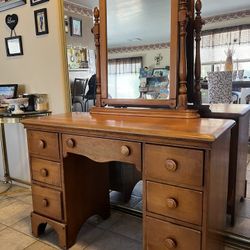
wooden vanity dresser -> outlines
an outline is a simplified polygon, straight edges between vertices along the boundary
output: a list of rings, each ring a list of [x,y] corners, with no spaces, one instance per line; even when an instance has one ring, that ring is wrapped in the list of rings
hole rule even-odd
[[[98,214],[104,219],[110,216],[108,162],[115,161],[131,163],[142,172],[144,189],[143,228],[144,235],[143,242],[145,250],[172,249],[212,250],[223,249],[223,243],[216,232],[222,230],[225,225],[227,190],[230,132],[234,122],[230,120],[208,119],[204,118],[190,119],[178,119],[114,116],[83,113],[70,113],[62,115],[53,115],[49,117],[34,119],[28,119],[23,122],[27,131],[31,166],[33,207],[32,218],[32,233],[37,237],[43,232],[47,223],[55,229],[59,237],[59,245],[66,249],[74,244],[80,227],[91,215]]]

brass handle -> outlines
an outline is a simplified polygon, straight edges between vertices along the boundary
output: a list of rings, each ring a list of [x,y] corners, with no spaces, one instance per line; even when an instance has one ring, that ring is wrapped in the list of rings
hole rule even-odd
[[[178,204],[178,202],[173,198],[168,198],[167,200],[167,204],[168,208],[174,209],[177,208]]]
[[[74,148],[76,144],[74,139],[71,138],[67,140],[66,143],[69,148]]]
[[[46,146],[46,142],[44,140],[40,139],[39,142],[38,146],[39,148],[44,149]]]
[[[174,160],[168,159],[167,159],[165,163],[165,166],[168,171],[175,172],[177,169],[177,164]]]
[[[40,170],[40,173],[42,177],[47,177],[48,175],[49,174],[47,169],[44,168]]]
[[[165,241],[165,244],[168,249],[173,249],[177,247],[177,245],[176,241],[171,238],[167,238]]]
[[[49,201],[47,199],[43,199],[42,202],[43,207],[48,207],[49,205]]]
[[[123,145],[121,148],[121,154],[125,156],[129,156],[130,154],[130,148],[127,146]]]

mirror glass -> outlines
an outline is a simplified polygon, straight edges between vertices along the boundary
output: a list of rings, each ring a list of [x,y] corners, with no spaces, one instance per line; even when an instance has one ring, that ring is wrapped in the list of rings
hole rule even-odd
[[[118,0],[107,0],[107,38],[108,60],[108,99],[143,99],[164,100],[169,99],[170,57],[171,11],[171,0],[128,0],[124,1]]]

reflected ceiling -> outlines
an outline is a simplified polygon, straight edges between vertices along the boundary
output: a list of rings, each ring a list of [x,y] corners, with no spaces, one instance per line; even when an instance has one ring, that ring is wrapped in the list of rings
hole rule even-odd
[[[169,41],[169,31],[170,23],[159,25],[164,15],[170,11],[166,8],[162,9],[161,4],[165,3],[165,7],[170,0],[123,0],[117,1],[108,0],[111,5],[110,9],[111,13],[109,17],[108,27],[112,30],[109,42],[110,47],[134,46],[155,43],[160,43]],[[234,12],[241,10],[250,9],[250,0],[203,0],[203,11],[202,15],[205,17]],[[67,0],[67,2],[71,2],[77,4],[90,8],[92,8],[98,5],[99,0]],[[120,29],[114,28],[114,24],[119,24]]]

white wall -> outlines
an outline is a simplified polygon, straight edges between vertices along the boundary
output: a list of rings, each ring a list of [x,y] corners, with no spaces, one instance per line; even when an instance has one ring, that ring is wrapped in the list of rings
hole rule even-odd
[[[47,93],[49,96],[50,109],[55,113],[61,113],[66,111],[66,101],[64,72],[63,67],[64,59],[62,51],[61,17],[61,0],[51,0],[51,1],[32,7],[30,5],[30,1],[25,5],[6,11],[0,13],[0,32],[2,38],[0,44],[0,84],[9,83],[17,83],[25,86],[25,92],[30,93]],[[10,36],[10,30],[5,23],[5,18],[7,14],[13,14],[13,13],[17,14],[19,18],[19,22],[16,28],[16,34],[22,36],[23,43],[24,55],[12,58],[6,56],[6,52],[4,38]],[[34,10],[40,9],[43,8],[47,8],[48,14],[49,35],[36,36],[34,18]]]
[[[61,10],[62,0],[50,0],[49,2],[31,7],[29,1],[23,6],[6,11],[0,13],[0,32],[1,36],[0,45],[0,84],[13,83],[17,83],[24,86],[25,92],[30,93],[47,93],[49,98],[50,110],[54,113],[64,113],[67,109],[67,99],[65,87],[66,84],[64,70],[65,65],[63,37]],[[22,124],[5,125],[10,176],[26,181],[30,181],[30,176],[26,136],[25,131]],[[16,13],[19,18],[19,22],[16,28],[17,35],[21,35],[23,40],[23,45],[24,55],[12,58],[6,56],[6,52],[4,38],[10,36],[10,31],[5,22],[6,15]],[[34,18],[34,11],[42,8],[47,8],[48,14],[49,35],[36,36]],[[2,158],[0,155],[0,179],[2,179],[3,173]]]

